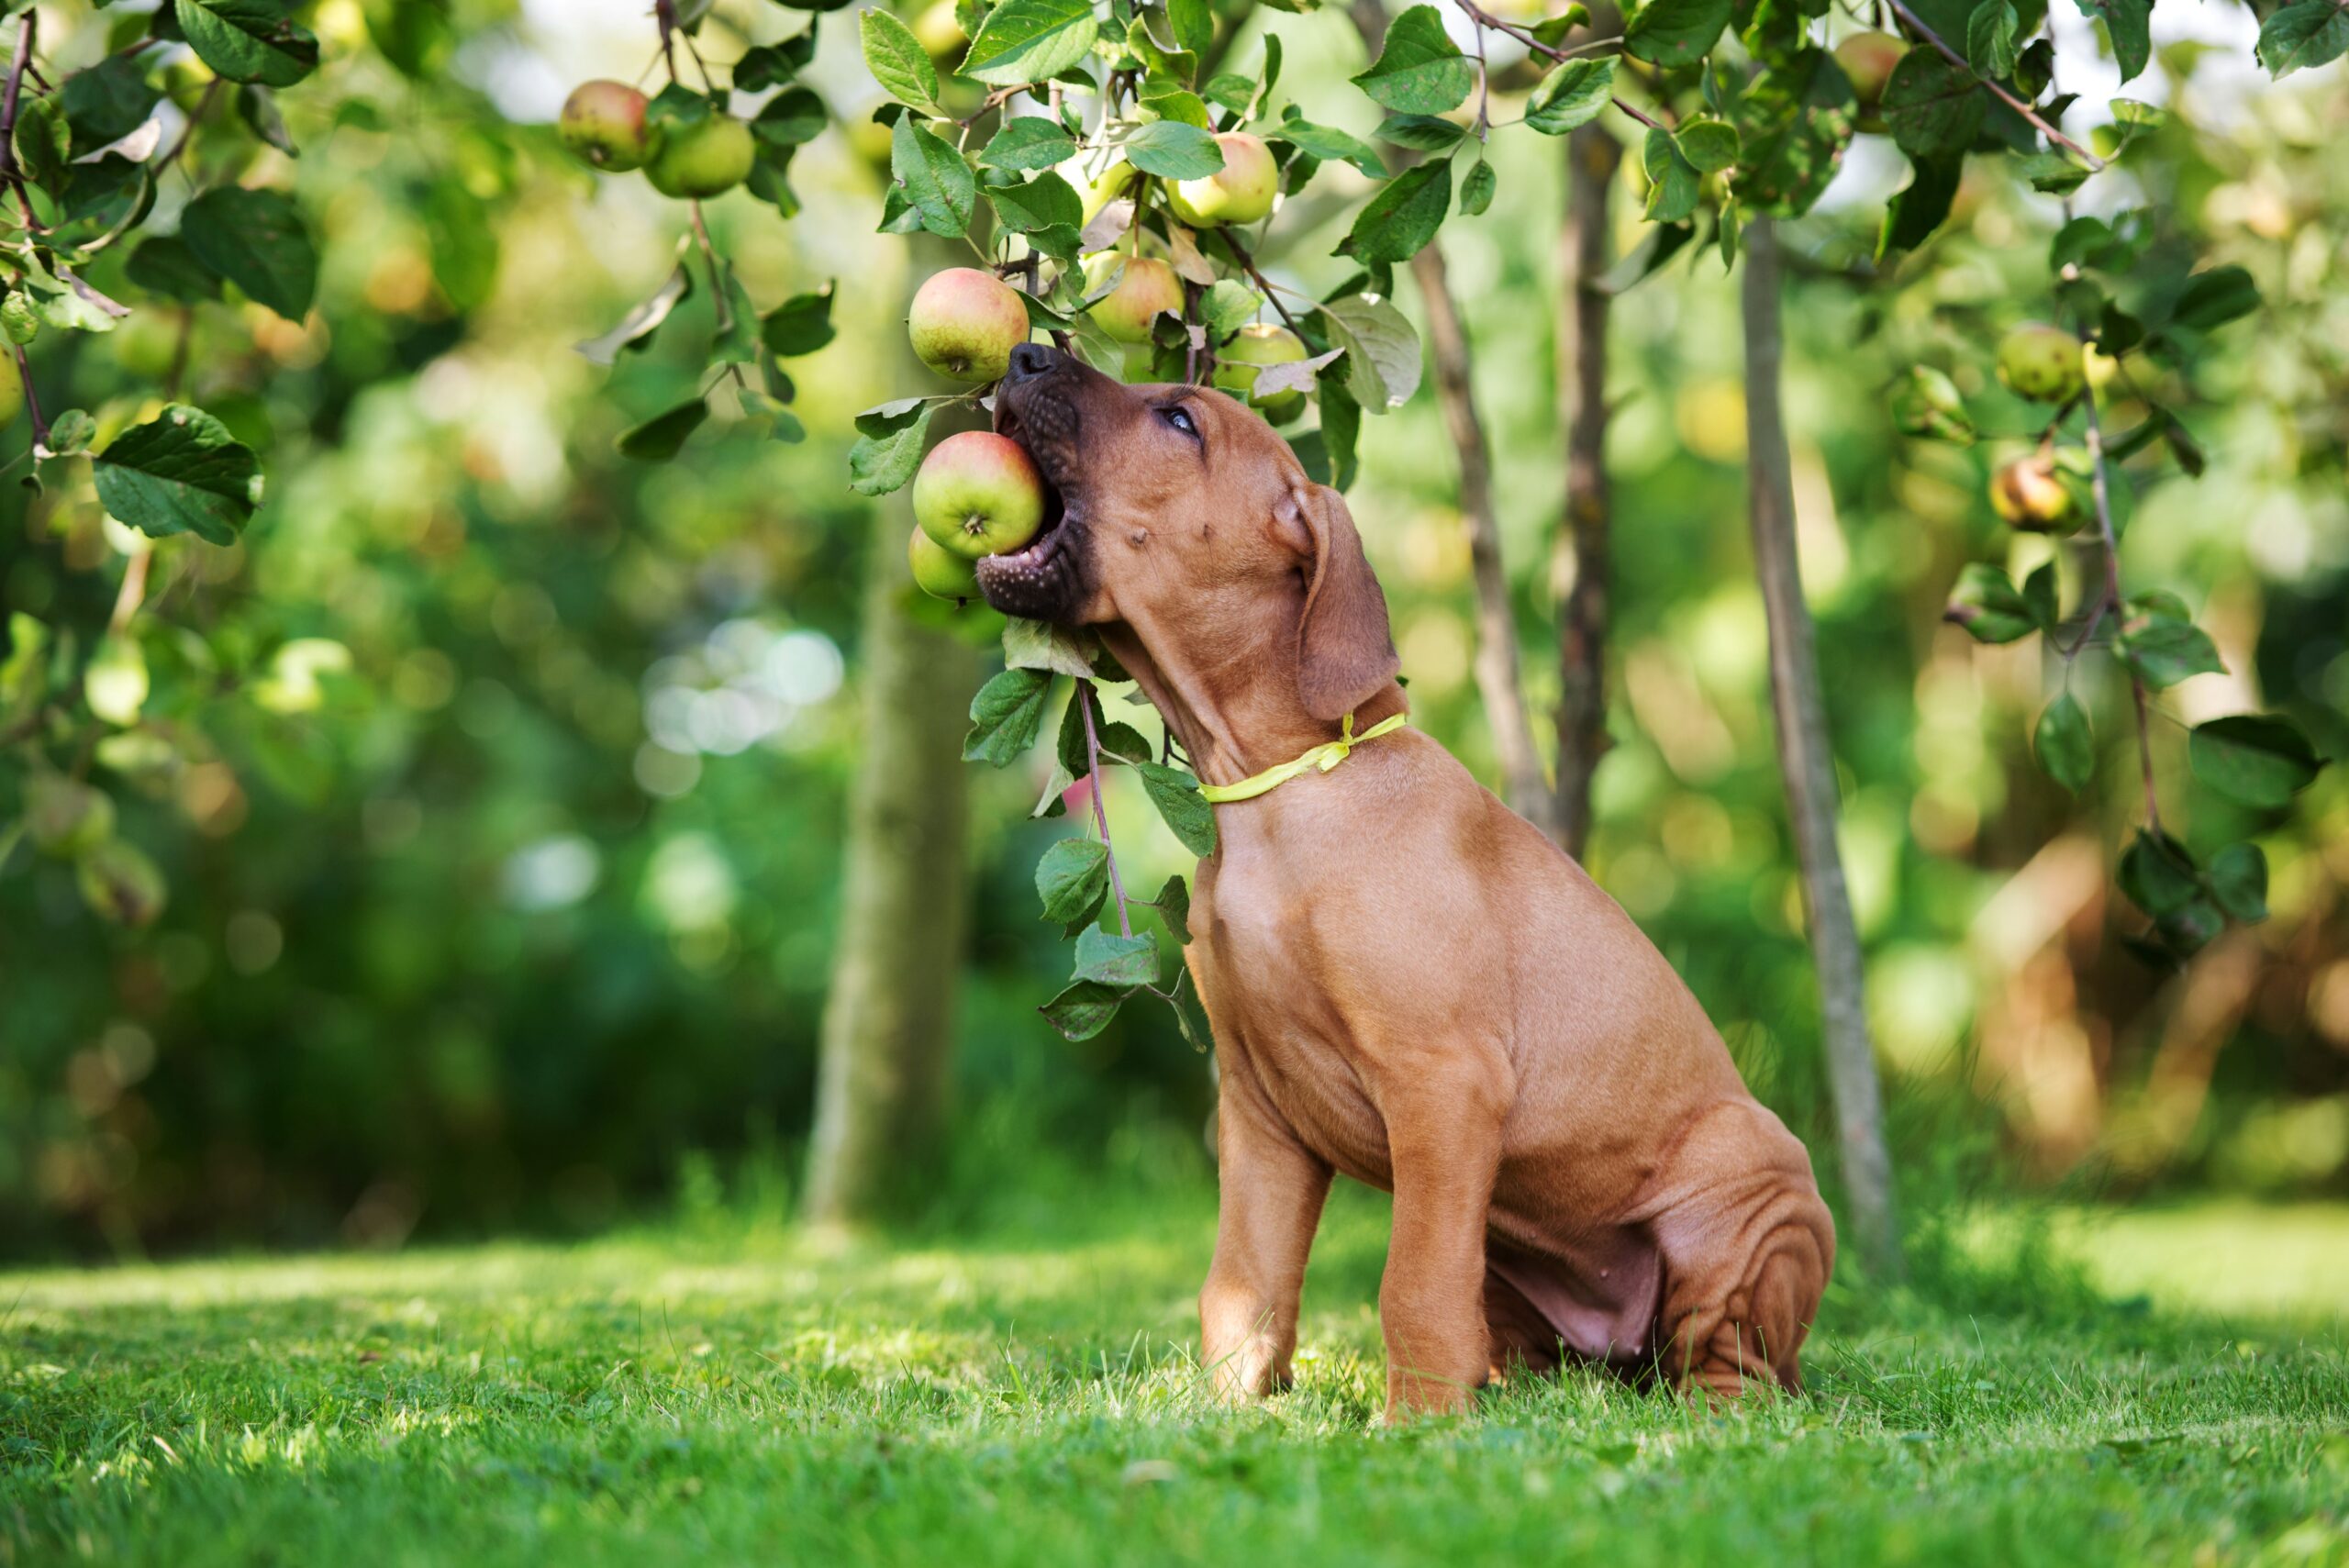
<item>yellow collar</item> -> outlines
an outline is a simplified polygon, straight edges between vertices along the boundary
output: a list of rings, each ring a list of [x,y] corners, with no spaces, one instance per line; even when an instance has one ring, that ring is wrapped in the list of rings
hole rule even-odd
[[[1341,738],[1311,748],[1298,757],[1229,785],[1201,784],[1199,793],[1208,802],[1219,804],[1241,801],[1266,794],[1285,782],[1316,769],[1327,773],[1346,758],[1354,747],[1408,725],[1408,715],[1397,712],[1358,736],[1353,734],[1352,714],[1343,717]]]

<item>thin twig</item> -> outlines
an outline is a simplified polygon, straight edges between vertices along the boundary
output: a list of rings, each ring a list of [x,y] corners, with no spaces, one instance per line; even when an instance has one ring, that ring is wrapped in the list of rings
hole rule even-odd
[[[1103,796],[1099,742],[1092,714],[1095,688],[1091,680],[1078,680],[1074,698],[1080,708],[1085,735],[1090,784],[1097,825],[1102,840],[1106,860],[1119,917],[1121,936],[1130,938],[1133,933],[1121,878],[1115,856]]]
[[[41,229],[32,208],[14,151],[13,134],[17,125],[24,75],[29,66],[37,33],[38,11],[28,7],[22,15],[4,95],[0,96],[0,169],[12,187],[28,229]]]
[[[1561,63],[1575,58],[1577,52],[1609,43],[1620,41],[1620,38],[1587,42],[1572,50],[1563,49],[1542,42],[1528,28],[1508,22],[1486,10],[1474,0],[1453,0],[1455,4],[1474,21],[1480,30],[1497,30],[1519,42],[1531,51]],[[1662,128],[1662,122],[1618,97],[1610,96],[1613,106],[1636,121],[1651,128]]]
[[[47,454],[50,428],[43,415],[27,356],[23,345],[14,344],[12,348],[26,397],[28,413],[33,428],[36,450],[43,455]]]
[[[2086,161],[2092,172],[2102,172],[2108,164],[2054,127],[2028,104],[1990,78],[1978,76],[1980,83],[1994,95],[2054,143],[2071,150]],[[1972,72],[1971,62],[1923,22],[1904,0],[1887,0],[1891,11],[1911,30],[1954,65]]]
[[[2106,461],[2094,391],[2090,388],[2082,399],[2086,418],[2086,442],[2092,464],[2092,490],[2095,512],[2103,544],[2105,573],[2104,605],[2099,610],[2099,619],[2107,606],[2119,616],[2121,601],[2118,565],[2118,547],[2110,507]],[[2123,661],[2129,675],[2137,726],[2138,745],[2148,825],[2156,837],[2163,835],[2149,733],[2148,699],[2143,679]]]
[[[1252,254],[1227,230],[1224,237],[1226,243],[1249,276],[1253,281],[1280,315],[1285,324],[1293,331],[1302,336],[1297,321],[1280,299],[1278,292],[1259,268]]]
[[[224,79],[215,78],[206,88],[197,104],[188,114],[178,138],[158,163],[158,169],[168,169],[178,160],[189,143],[198,124],[206,115],[224,84]]]

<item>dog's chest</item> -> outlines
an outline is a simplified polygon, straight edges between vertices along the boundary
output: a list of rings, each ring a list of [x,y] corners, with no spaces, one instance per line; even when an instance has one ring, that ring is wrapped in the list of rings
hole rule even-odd
[[[1263,1091],[1272,1108],[1305,1144],[1345,1174],[1375,1186],[1392,1184],[1386,1123],[1365,1084],[1340,999],[1330,995],[1308,922],[1274,898],[1218,898],[1204,878],[1188,957],[1201,992],[1208,1000],[1220,1050]]]

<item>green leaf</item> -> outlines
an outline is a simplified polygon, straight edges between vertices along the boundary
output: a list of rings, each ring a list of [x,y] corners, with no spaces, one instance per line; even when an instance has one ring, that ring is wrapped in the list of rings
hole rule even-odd
[[[2018,58],[2017,38],[2021,23],[2012,0],[1985,0],[1976,7],[1967,24],[1965,52],[1975,73],[1986,78],[2001,81],[2014,74]]]
[[[1007,664],[1016,668],[1030,668],[1067,674],[1083,681],[1094,678],[1092,633],[1015,617],[1008,618],[1002,638]]]
[[[2276,80],[2299,70],[2321,67],[2349,50],[2349,13],[2332,0],[2301,0],[2273,12],[2262,25],[2256,48],[2258,58]]]
[[[1475,69],[1446,33],[1441,15],[1432,5],[1421,4],[1409,7],[1390,25],[1378,60],[1351,80],[1383,108],[1402,113],[1441,115],[1461,105],[1475,83]],[[1729,0],[1707,0],[1720,5],[1725,17]]]
[[[1394,264],[1408,261],[1435,236],[1450,208],[1452,174],[1449,161],[1438,161],[1415,166],[1396,176],[1362,208],[1350,232],[1333,253],[1348,256],[1366,265]]]
[[[1612,57],[1566,61],[1544,77],[1529,99],[1525,122],[1538,131],[1552,135],[1564,135],[1598,117],[1611,101],[1616,60]]]
[[[2093,773],[2094,746],[2088,717],[2082,705],[2068,692],[2064,692],[2047,706],[2039,718],[2033,737],[2034,751],[2043,769],[2071,794],[2080,794]]]
[[[2148,685],[2159,690],[2173,686],[2195,674],[2222,672],[2224,667],[2210,639],[2193,621],[2157,605],[2148,605],[2149,595],[2140,595],[2132,603],[2132,613],[2122,620],[2119,647],[2123,662]]]
[[[72,132],[64,113],[54,97],[33,97],[23,104],[11,139],[16,163],[33,183],[54,193],[62,191],[72,155]]]
[[[1292,104],[1285,109],[1282,124],[1269,135],[1286,142],[1312,159],[1326,161],[1344,161],[1372,180],[1386,180],[1388,172],[1375,149],[1346,131],[1318,125],[1303,118]]]
[[[1973,141],[1982,123],[1988,98],[1974,72],[1951,62],[1928,47],[1912,48],[1898,63],[1883,93],[1882,113],[1897,144],[1914,159],[1961,154]]]
[[[5,662],[0,662],[0,715],[14,722],[32,713],[46,695],[46,658],[50,642],[49,628],[40,619],[20,611],[11,611],[7,618],[8,653]]]
[[[1155,984],[1161,974],[1156,940],[1145,934],[1121,936],[1093,926],[1081,932],[1076,940],[1074,978],[1122,988]]]
[[[2102,19],[2121,72],[2120,80],[2123,84],[2143,72],[2150,59],[2150,15],[2153,0],[2078,0],[2078,8],[2083,15]]]
[[[707,401],[698,397],[669,409],[623,432],[616,440],[616,450],[624,456],[639,461],[663,462],[673,459],[710,414]]]
[[[790,83],[797,73],[813,62],[815,37],[812,28],[778,44],[756,46],[745,50],[731,68],[730,85],[737,92],[754,93]]]
[[[2182,909],[2200,893],[2199,876],[2190,855],[2175,840],[2142,828],[2119,866],[2118,880],[2122,892],[2143,912],[2156,917]]]
[[[1050,845],[1039,862],[1034,879],[1045,921],[1065,924],[1097,904],[1108,885],[1108,851],[1100,841],[1087,838],[1064,838]]]
[[[682,301],[691,295],[693,284],[688,270],[681,261],[658,291],[633,307],[613,329],[600,337],[574,344],[575,350],[595,364],[613,364],[620,352],[644,346]],[[166,241],[149,241],[132,257],[132,272],[135,278],[139,261],[150,247]]]
[[[1006,766],[1032,746],[1039,734],[1052,680],[1050,672],[1018,668],[1003,671],[985,683],[974,696],[968,713],[973,726],[963,742],[962,756],[964,762],[984,761],[998,768]]]
[[[239,117],[258,139],[291,157],[300,156],[272,93],[268,88],[253,84],[247,84],[238,88],[237,107]]]
[[[818,289],[793,295],[763,318],[761,339],[769,351],[782,358],[812,353],[832,342],[835,333],[830,318],[835,286],[829,281]]]
[[[1023,183],[985,187],[985,192],[1004,228],[1024,234],[1057,227],[1078,228],[1084,221],[1082,199],[1062,175],[1049,172],[1036,175]]]
[[[303,321],[315,300],[318,258],[299,210],[290,197],[280,191],[225,185],[211,189],[189,203],[182,214],[180,237],[202,266],[239,288],[250,298],[292,322]]]
[[[1918,160],[1913,163],[1910,182],[1889,203],[1879,236],[1876,257],[1879,265],[1890,255],[1917,248],[1947,218],[1962,179],[1964,157],[1962,153]]]
[[[176,0],[174,15],[184,35],[201,61],[219,75],[232,81],[283,87],[297,83],[316,69],[320,56],[316,36],[289,17],[290,7],[274,0]]]
[[[2057,627],[2057,587],[2054,566],[2052,561],[2042,563],[2029,573],[2021,588],[2021,595],[2042,632],[2053,632]]]
[[[1145,126],[1119,144],[1119,150],[1134,167],[1152,175],[1178,180],[1198,178],[1216,172],[1225,164],[1222,150],[1211,133],[1198,127],[1173,120],[1158,120]]]
[[[1404,114],[1389,114],[1374,132],[1379,139],[1420,151],[1442,152],[1455,146],[1467,133],[1466,128],[1451,120],[1432,116]]]
[[[2247,806],[2270,809],[2288,806],[2292,796],[2313,782],[2324,764],[2300,729],[2288,719],[2274,715],[2237,715],[2210,720],[2195,728],[2188,741],[2189,762],[2196,776],[2228,799]]]
[[[779,159],[785,168],[794,149],[816,139],[829,125],[829,116],[822,97],[806,86],[794,85],[773,95],[749,124],[763,152],[762,162],[774,163]]]
[[[2035,189],[2045,194],[2068,195],[2085,182],[2090,172],[2059,150],[2049,150],[2019,157],[2014,167]]]
[[[1013,86],[1047,79],[1081,62],[1091,50],[1098,32],[1091,0],[1005,0],[987,13],[959,69],[959,74],[995,87]]]
[[[1052,120],[1037,115],[1008,119],[982,148],[977,158],[981,168],[1017,172],[1052,169],[1077,154],[1077,142],[1065,129]]]
[[[893,99],[926,115],[941,114],[936,101],[941,87],[933,61],[907,26],[887,11],[870,6],[860,13],[860,39],[863,59],[874,78]]]
[[[966,234],[976,206],[976,186],[974,172],[951,145],[917,124],[910,116],[899,118],[892,133],[892,177],[926,230],[945,239]]]
[[[1696,208],[1701,194],[1701,177],[1697,168],[1684,154],[1669,128],[1660,126],[1649,128],[1643,145],[1643,164],[1651,183],[1647,195],[1646,215],[1653,221],[1669,223],[1687,219]]]
[[[1038,1009],[1058,1032],[1074,1043],[1091,1039],[1104,1029],[1126,997],[1126,992],[1096,982],[1077,980]]]
[[[1252,319],[1263,307],[1264,300],[1254,290],[1232,279],[1219,279],[1206,291],[1200,301],[1200,317],[1212,340],[1220,342]]]
[[[2009,643],[2040,628],[2028,603],[2001,568],[1985,562],[1971,562],[1961,571],[1943,618],[1962,627],[1978,641],[1995,644]]]
[[[923,399],[907,399],[861,414],[855,422],[862,437],[850,450],[851,490],[871,497],[896,491],[911,480],[920,462],[934,406]]]
[[[161,97],[161,90],[148,83],[144,72],[133,60],[111,54],[94,65],[72,74],[62,83],[59,96],[75,143],[91,150],[106,147],[136,130],[150,117]]]
[[[1179,874],[1169,877],[1153,902],[1161,925],[1180,945],[1188,946],[1193,939],[1189,925],[1190,901],[1188,888],[1183,877]]]
[[[1497,176],[1488,161],[1480,157],[1462,183],[1459,200],[1459,210],[1463,217],[1481,217],[1489,207],[1497,190]]]
[[[2261,295],[2249,272],[2242,266],[2227,265],[2193,274],[2173,306],[2171,323],[2204,332],[2257,311]]]
[[[2266,901],[2268,869],[2264,852],[2255,845],[2242,842],[2223,848],[2214,855],[2209,867],[2208,881],[2211,893],[2227,914],[2244,923],[2255,924],[2268,918]]]
[[[1849,81],[1826,50],[1808,48],[1773,65],[1745,91],[1732,112],[1742,132],[1741,165],[1734,183],[1741,203],[1751,212],[1774,217],[1796,217],[1807,212],[1831,180],[1854,133],[1856,105]]]
[[[1913,364],[1891,391],[1890,409],[1896,427],[1906,434],[1965,442],[1973,439],[1975,432],[1958,389],[1947,374],[1934,367]]]
[[[1708,54],[1731,19],[1732,0],[1650,0],[1631,17],[1623,32],[1624,50],[1638,59],[1666,67],[1694,64]]]
[[[121,432],[92,462],[92,475],[101,503],[117,520],[156,538],[187,532],[218,546],[234,542],[262,501],[262,484],[257,455],[233,439],[224,425],[200,408],[173,403],[151,420]]]
[[[1416,328],[1390,301],[1362,295],[1347,295],[1319,307],[1329,328],[1330,346],[1345,350],[1345,361],[1337,369],[1342,373],[1353,403],[1375,413],[1407,402],[1417,389],[1423,374],[1421,347]],[[1329,424],[1329,412],[1325,406],[1324,425]]]
[[[1216,853],[1217,835],[1212,806],[1200,793],[1197,779],[1182,770],[1154,762],[1145,762],[1137,769],[1150,800],[1175,838],[1195,854],[1204,858]]]

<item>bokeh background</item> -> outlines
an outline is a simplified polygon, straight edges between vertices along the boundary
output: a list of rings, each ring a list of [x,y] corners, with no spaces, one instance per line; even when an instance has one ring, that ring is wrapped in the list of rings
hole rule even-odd
[[[118,781],[127,832],[164,863],[172,904],[152,930],[117,935],[87,915],[66,869],[19,851],[0,873],[0,1254],[129,1256],[203,1246],[380,1246],[511,1229],[574,1233],[673,1208],[789,1213],[800,1183],[860,730],[858,600],[874,529],[903,537],[903,502],[852,495],[843,460],[857,409],[928,387],[902,353],[908,248],[878,234],[871,82],[835,17],[810,80],[841,120],[794,164],[799,217],[729,196],[710,220],[760,301],[841,280],[834,343],[795,365],[804,443],[712,425],[666,466],[617,457],[613,437],[697,385],[706,291],[651,350],[607,372],[573,352],[668,274],[685,228],[680,207],[569,161],[546,124],[573,82],[641,69],[651,29],[629,0],[462,0],[449,54],[428,82],[336,45],[396,6],[323,6],[328,70],[283,103],[303,155],[283,169],[326,239],[320,312],[299,327],[254,307],[204,318],[191,391],[265,454],[273,496],[251,530],[161,606],[150,660],[195,667],[305,639],[214,704],[182,764]],[[2052,547],[2009,540],[1983,499],[2002,445],[1925,447],[1893,432],[1886,390],[1921,360],[1997,405],[1982,345],[2039,302],[2054,205],[1989,184],[1966,191],[1935,267],[1880,280],[1865,266],[1894,161],[1863,142],[1820,212],[1789,227],[1788,393],[1800,539],[1845,793],[1843,830],[1906,1195],[1927,1210],[1998,1191],[2101,1200],[2349,1193],[2349,771],[2330,769],[2292,811],[2251,818],[2184,784],[2183,728],[2156,737],[2165,791],[2194,841],[2255,837],[2274,867],[2269,923],[2232,930],[2175,977],[2128,956],[2108,873],[2136,796],[2122,757],[2076,802],[2037,772],[2025,740],[2046,679],[2036,643],[1985,649],[1939,620],[1961,562],[2006,551],[2020,573]],[[1764,622],[1743,520],[1743,428],[1734,283],[1709,255],[1633,288],[1615,311],[1616,628],[1590,870],[1661,945],[1720,1025],[1755,1089],[1820,1148],[1830,1146],[1816,1002],[1768,711]],[[2165,700],[2185,722],[2254,706],[2290,712],[2333,758],[2349,749],[2349,102],[2337,70],[2269,88],[2249,77],[2248,30],[2209,8],[2157,22],[2158,64],[2132,91],[2192,104],[2200,132],[2156,161],[2176,186],[2130,192],[2260,282],[2261,316],[2216,339],[2188,407],[2210,467],[2142,495],[2124,547],[2132,587],[2169,587],[2201,610],[2229,664]],[[1100,1182],[1204,1185],[1210,1073],[1161,1007],[1130,1007],[1098,1039],[1070,1046],[1035,1015],[1066,964],[1032,903],[1043,761],[968,777],[970,907],[956,1022],[951,1131],[917,1217],[948,1226],[986,1205],[1081,1206]],[[1495,139],[1503,201],[1444,234],[1477,361],[1532,697],[1555,698],[1553,542],[1563,488],[1553,328],[1563,149],[1525,135]],[[1371,431],[1353,506],[1388,593],[1418,720],[1495,777],[1471,671],[1471,596],[1452,450],[1429,390]],[[120,566],[87,483],[0,494],[0,608],[102,617]],[[1289,94],[1319,118],[1366,134],[1358,43],[1342,13],[1283,17]],[[173,350],[169,327],[135,322],[108,339],[42,343],[34,364],[88,406],[152,383]],[[1301,287],[1335,282],[1336,200],[1287,212],[1265,259]],[[1123,780],[1107,802],[1139,884],[1188,867]],[[804,19],[765,6],[726,9],[771,39]],[[2100,737],[2125,740],[2114,689],[2097,689]]]

